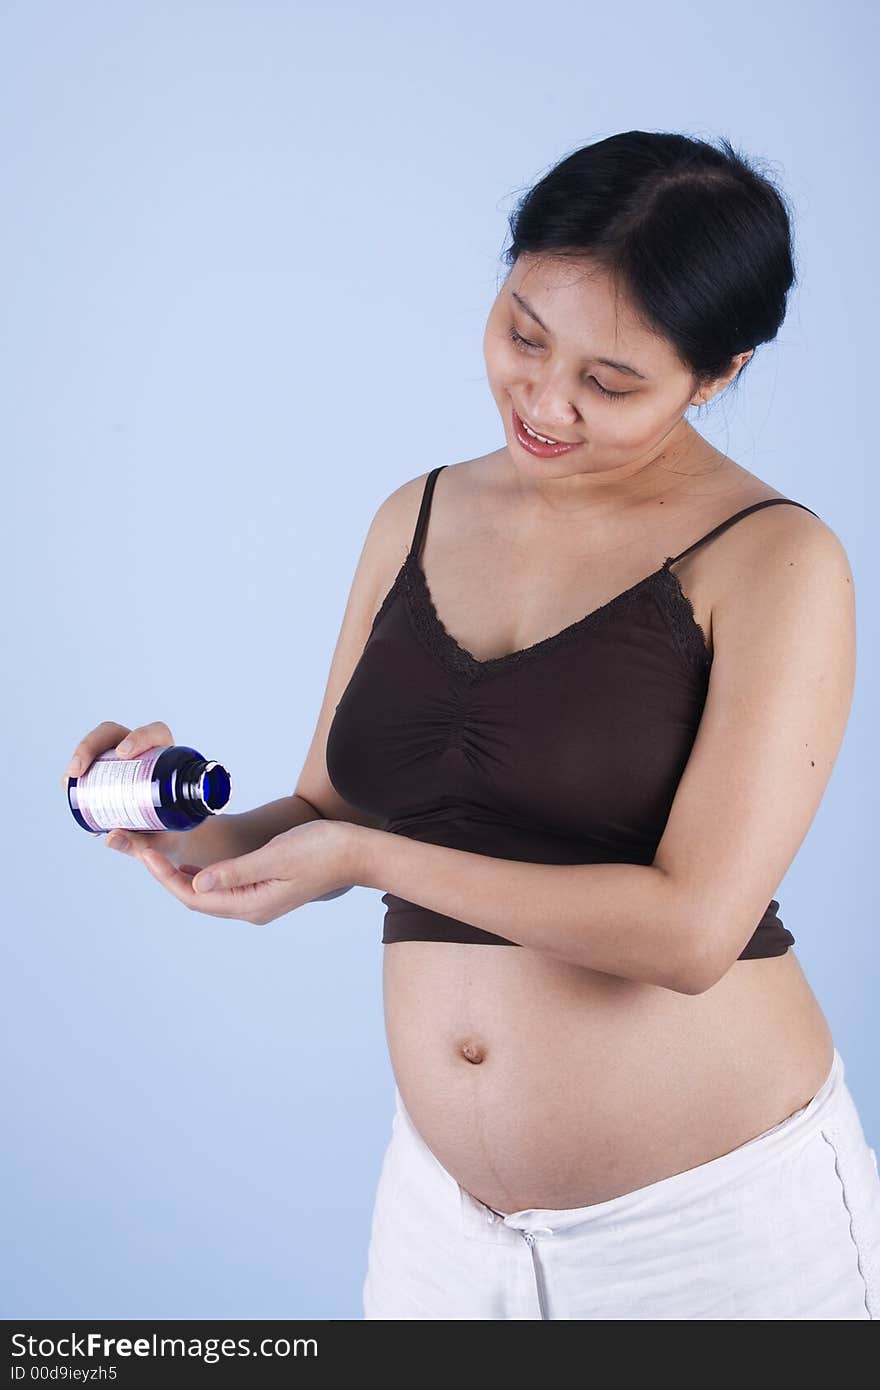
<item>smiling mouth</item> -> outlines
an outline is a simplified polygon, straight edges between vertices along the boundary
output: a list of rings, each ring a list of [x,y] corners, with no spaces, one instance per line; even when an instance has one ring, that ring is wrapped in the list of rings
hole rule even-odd
[[[534,429],[524,420],[521,421],[528,433],[543,443],[552,444],[569,443],[569,441],[562,441],[557,438],[551,437],[541,433]]]
[[[513,418],[514,428],[518,438],[522,442],[533,452],[563,452],[578,446],[581,441],[564,441],[544,435],[534,430],[519,414],[513,406]]]

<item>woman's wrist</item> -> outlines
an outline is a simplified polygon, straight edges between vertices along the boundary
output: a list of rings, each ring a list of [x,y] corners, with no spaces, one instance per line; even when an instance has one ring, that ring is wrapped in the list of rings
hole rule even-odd
[[[382,886],[382,876],[380,864],[382,847],[388,832],[354,823],[348,823],[348,865],[352,884],[368,887],[377,888]]]

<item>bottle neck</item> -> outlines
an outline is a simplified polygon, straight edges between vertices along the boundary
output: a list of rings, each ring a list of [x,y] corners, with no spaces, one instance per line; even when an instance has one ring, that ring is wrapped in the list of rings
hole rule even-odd
[[[216,761],[199,758],[193,758],[181,765],[177,772],[177,794],[183,803],[204,812],[218,813],[228,801],[231,787],[231,780],[225,768]]]

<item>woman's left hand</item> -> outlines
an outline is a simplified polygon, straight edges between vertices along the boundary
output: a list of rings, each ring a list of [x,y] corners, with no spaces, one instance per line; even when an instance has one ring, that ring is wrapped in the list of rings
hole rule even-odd
[[[194,873],[176,868],[164,854],[147,846],[133,853],[162,885],[188,908],[208,914],[265,925],[309,902],[335,897],[355,886],[357,870],[357,837],[360,827],[350,823],[323,819],[306,822],[278,835],[256,851],[234,858],[220,861]],[[209,873],[214,884],[208,888],[205,883]]]

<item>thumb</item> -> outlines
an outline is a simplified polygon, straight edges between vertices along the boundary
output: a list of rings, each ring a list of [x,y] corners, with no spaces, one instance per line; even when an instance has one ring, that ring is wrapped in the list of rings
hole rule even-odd
[[[268,854],[264,847],[256,851],[233,859],[215,863],[200,871],[192,880],[192,887],[197,892],[224,890],[239,886],[257,883],[276,876],[277,866],[277,859]]]

